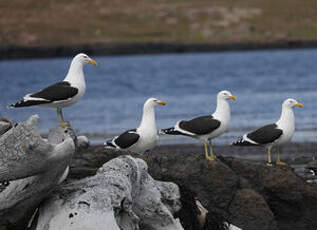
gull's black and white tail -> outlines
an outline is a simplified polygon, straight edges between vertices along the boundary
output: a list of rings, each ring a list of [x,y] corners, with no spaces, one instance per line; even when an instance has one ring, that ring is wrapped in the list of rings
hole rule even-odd
[[[241,137],[237,140],[237,141],[232,144],[232,145],[239,146],[256,146],[257,144],[251,142],[253,141],[249,140],[248,139],[250,138],[245,138],[245,136]]]
[[[105,142],[104,143],[105,148],[117,148],[117,147],[115,144],[114,146],[113,139],[109,139],[111,140],[108,140]]]
[[[159,134],[163,134],[164,136],[164,134],[171,135],[184,135],[184,134],[174,129],[176,128],[172,127],[171,128],[161,129],[159,132]]]

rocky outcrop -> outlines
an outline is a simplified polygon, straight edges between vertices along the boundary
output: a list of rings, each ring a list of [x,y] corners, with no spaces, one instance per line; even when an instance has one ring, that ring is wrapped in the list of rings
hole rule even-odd
[[[80,229],[117,230],[121,229],[130,230],[139,229],[141,225],[143,229],[168,230],[179,230],[183,229],[178,221],[174,219],[173,214],[180,209],[180,204],[179,200],[180,194],[177,185],[167,182],[156,181],[147,173],[147,165],[143,160],[127,156],[122,156],[109,161],[100,168],[95,176],[86,178],[63,185],[60,189],[56,190],[52,196],[41,205],[36,229],[41,230],[63,230]]]
[[[184,184],[197,193],[199,198],[207,209],[211,210],[217,213],[224,215],[229,222],[245,230],[250,229],[255,229],[259,226],[263,229],[277,229],[277,225],[273,214],[268,205],[263,197],[249,186],[250,183],[245,179],[241,177],[231,168],[229,164],[224,163],[223,159],[219,159],[213,162],[206,161],[202,156],[202,154],[181,156],[179,153],[169,157],[161,155],[152,158],[148,160],[150,172],[156,177],[166,180],[171,180],[180,184]]]
[[[210,212],[223,217],[229,222],[245,230],[254,229],[284,230],[289,229],[309,230],[317,228],[317,190],[303,179],[295,174],[291,167],[276,166],[270,167],[258,162],[227,157],[219,157],[216,161],[210,162],[205,160],[202,154],[163,153],[140,156],[119,156],[125,153],[106,150],[101,146],[90,147],[85,150],[77,147],[87,147],[88,140],[83,137],[77,137],[71,128],[54,127],[46,140],[37,133],[37,115],[24,122],[15,124],[5,121],[0,121],[0,176],[0,229],[24,229],[32,215],[44,198],[49,198],[40,206],[37,221],[33,222],[33,229],[78,229],[85,226],[96,227],[91,223],[99,223],[113,229],[160,229],[164,230],[181,229],[180,223],[175,220],[173,215],[179,208],[179,191],[175,184],[160,181],[172,181],[194,192],[201,202]],[[197,230],[184,217],[181,221],[188,230]],[[181,217],[199,214],[197,210],[190,212],[183,211],[178,215]],[[60,184],[67,176],[69,164],[70,174],[66,183]]]
[[[243,161],[232,158],[228,158],[223,161],[230,166],[240,177],[247,180],[247,182],[244,187],[249,187],[261,195],[266,201],[269,207],[272,212],[279,228],[280,229],[288,229],[291,227],[294,229],[315,229],[317,226],[317,221],[315,217],[317,216],[317,190],[310,185],[303,179],[295,174],[291,168],[287,167],[267,167],[262,164],[251,163],[248,161]]]
[[[155,179],[167,181],[172,181],[178,184],[183,185],[195,192],[202,203],[209,210],[225,217],[228,221],[245,230],[252,229],[278,229],[282,230],[291,229],[317,229],[317,220],[313,217],[317,215],[317,190],[303,179],[294,173],[293,169],[289,167],[274,166],[270,167],[261,162],[240,159],[229,157],[220,157],[214,162],[208,162],[204,159],[203,154],[160,153],[146,155],[141,157],[148,163],[149,172]],[[106,161],[119,155],[124,153],[105,150],[100,146],[88,148],[90,149],[77,154],[73,163],[70,177],[80,177],[88,172],[93,174],[95,170],[102,161]]]
[[[247,160],[237,159],[231,157],[219,158],[214,162],[207,162],[203,159],[202,154],[197,154],[180,155],[182,154],[168,155],[161,154],[148,158],[149,170],[151,174],[155,178],[174,181],[180,183],[185,184],[198,193],[207,208],[224,214],[229,221],[245,230],[250,229],[257,229],[260,225],[262,229],[315,229],[317,226],[317,221],[315,217],[317,214],[317,190],[315,189],[294,173],[290,167],[278,167],[280,166],[269,167],[264,164]]]

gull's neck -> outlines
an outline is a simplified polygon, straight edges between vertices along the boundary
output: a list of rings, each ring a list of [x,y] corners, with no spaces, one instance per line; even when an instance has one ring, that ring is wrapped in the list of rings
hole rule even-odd
[[[294,129],[295,125],[295,121],[293,109],[289,107],[283,106],[282,105],[282,110],[280,118],[277,122],[276,124],[281,128],[285,128],[288,127]]]
[[[229,102],[226,100],[222,98],[217,98],[217,106],[215,112],[211,115],[215,118],[221,121],[225,122],[229,122],[230,118],[230,109]]]
[[[145,104],[143,109],[143,113],[141,122],[139,128],[141,130],[146,130],[144,129],[150,130],[152,130],[156,131],[155,114],[154,106]]]
[[[72,85],[77,86],[81,86],[86,84],[83,70],[83,63],[76,60],[73,60],[70,66],[68,73],[65,78],[64,81],[67,81],[71,83]]]

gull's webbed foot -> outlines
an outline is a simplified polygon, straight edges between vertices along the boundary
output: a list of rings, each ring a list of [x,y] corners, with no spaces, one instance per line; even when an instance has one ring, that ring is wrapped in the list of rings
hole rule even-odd
[[[70,127],[70,123],[66,121],[61,121],[59,122],[61,126],[61,127],[66,128],[66,127]]]
[[[279,160],[277,160],[276,163],[276,165],[284,166],[288,166],[287,165],[286,163]]]
[[[217,158],[213,155],[209,155],[211,156],[206,155],[206,159],[210,161],[213,161]]]

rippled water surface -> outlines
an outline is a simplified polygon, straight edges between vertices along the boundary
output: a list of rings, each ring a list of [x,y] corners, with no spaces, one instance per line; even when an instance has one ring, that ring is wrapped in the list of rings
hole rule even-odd
[[[98,67],[90,66],[85,66],[85,71],[87,86],[86,94],[80,102],[64,110],[65,119],[71,121],[73,125],[79,132],[98,135],[100,140],[106,135],[111,135],[139,125],[143,104],[148,97],[155,97],[167,101],[167,105],[163,107],[156,107],[157,123],[158,128],[164,128],[173,125],[178,119],[189,119],[195,116],[214,112],[217,92],[224,89],[230,90],[239,100],[230,102],[232,114],[230,129],[228,133],[218,138],[218,142],[225,144],[230,143],[237,137],[252,128],[276,121],[280,117],[281,104],[284,99],[292,97],[303,103],[305,108],[295,109],[296,125],[296,132],[293,140],[302,142],[307,141],[315,141],[317,125],[317,109],[316,105],[317,97],[317,50],[309,50],[232,52],[214,53],[177,54],[109,57],[94,57],[99,63]],[[0,115],[16,121],[21,121],[35,113],[40,115],[40,131],[44,133],[57,122],[56,113],[54,109],[34,107],[7,110],[6,106],[21,98],[24,94],[35,91],[57,81],[63,80],[72,58],[56,58],[53,59],[13,60],[0,62],[1,95],[0,108]],[[174,137],[163,137],[162,143],[178,143],[192,140],[188,138]]]

